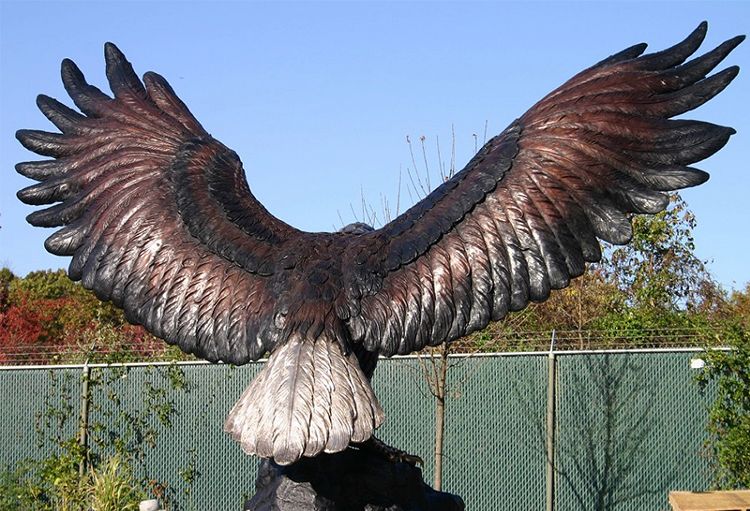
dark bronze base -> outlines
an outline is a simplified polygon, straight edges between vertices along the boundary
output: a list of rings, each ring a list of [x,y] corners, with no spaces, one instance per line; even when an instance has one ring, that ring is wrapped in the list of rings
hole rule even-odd
[[[351,449],[335,454],[324,454],[314,458],[304,458],[290,466],[280,466],[268,460],[262,460],[256,484],[256,495],[245,503],[244,511],[464,511],[464,503],[460,497],[450,494],[436,491],[424,483],[421,470],[417,467],[404,462],[394,463],[366,450]]]

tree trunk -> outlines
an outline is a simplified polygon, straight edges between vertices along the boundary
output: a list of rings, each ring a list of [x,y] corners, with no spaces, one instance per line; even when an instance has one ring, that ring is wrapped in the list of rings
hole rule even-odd
[[[434,489],[440,492],[442,485],[442,476],[444,449],[445,417],[447,378],[449,346],[446,342],[442,347],[440,354],[439,367],[437,373],[437,380],[434,387],[436,400],[435,431],[435,460]]]

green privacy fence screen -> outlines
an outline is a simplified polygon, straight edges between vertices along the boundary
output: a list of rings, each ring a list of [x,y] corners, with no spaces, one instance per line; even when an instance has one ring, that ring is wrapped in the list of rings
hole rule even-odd
[[[554,510],[668,510],[666,495],[670,489],[703,490],[711,484],[708,465],[701,453],[710,395],[700,395],[689,360],[700,355],[696,352],[619,352],[579,353],[561,352],[555,356],[555,449]],[[222,431],[223,418],[259,368],[258,364],[237,368],[223,365],[183,364],[176,366],[90,367],[90,442],[132,442],[144,453],[133,462],[139,476],[166,483],[181,510],[238,510],[254,489],[257,460],[244,455]],[[547,483],[546,427],[548,379],[548,355],[487,355],[450,358],[443,489],[461,495],[471,510],[545,510]],[[24,458],[46,456],[51,448],[50,432],[65,438],[75,436],[80,412],[82,368],[32,368],[0,370],[0,464],[6,466]],[[378,435],[389,443],[425,458],[425,481],[433,481],[434,400],[428,390],[423,371],[430,363],[416,358],[381,360],[373,383],[388,418]],[[166,401],[174,412],[166,417],[168,426],[158,419]],[[145,408],[152,412],[143,420]]]

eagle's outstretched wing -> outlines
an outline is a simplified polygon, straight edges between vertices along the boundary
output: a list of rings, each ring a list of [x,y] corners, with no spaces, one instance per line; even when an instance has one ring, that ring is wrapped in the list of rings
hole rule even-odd
[[[114,99],[88,84],[72,60],[62,61],[62,77],[67,91],[84,116],[49,97],[38,96],[38,107],[63,133],[20,130],[16,136],[27,149],[56,159],[17,164],[18,173],[42,182],[19,191],[19,199],[33,205],[61,203],[28,215],[32,225],[49,227],[64,226],[45,241],[46,249],[54,254],[72,256],[69,275],[95,291],[98,296],[124,308],[129,320],[145,325],[152,333],[203,358],[240,364],[262,356],[279,338],[272,332],[275,294],[270,289],[280,249],[288,241],[305,235],[270,215],[249,191],[238,156],[207,133],[160,75],[148,72],[141,83],[120,51],[112,43],[105,46],[107,76]]]
[[[347,299],[338,303],[339,314],[347,319],[353,338],[369,349],[387,355],[408,353],[471,333],[534,301],[546,300],[551,290],[563,288],[584,271],[585,263],[600,260],[599,238],[619,245],[628,242],[632,234],[628,213],[655,213],[664,209],[669,199],[664,192],[700,184],[709,177],[705,172],[687,166],[717,152],[735,130],[703,122],[670,119],[701,105],[723,90],[738,73],[736,66],[706,77],[744,38],[739,36],[684,64],[704,40],[707,25],[703,22],[686,40],[666,50],[642,56],[646,44],[636,45],[612,56],[582,72],[544,98],[498,136],[490,140],[463,170],[393,222],[357,240],[349,247],[347,274],[349,285]]]

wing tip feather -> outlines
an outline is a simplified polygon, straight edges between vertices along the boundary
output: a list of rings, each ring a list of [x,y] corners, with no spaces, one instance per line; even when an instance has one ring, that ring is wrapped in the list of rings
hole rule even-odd
[[[116,44],[110,41],[107,41],[104,43],[105,55],[109,55],[111,54],[115,55],[119,53],[121,55],[123,54],[122,53],[119,49]]]
[[[35,227],[54,227],[54,219],[52,219],[47,209],[35,211],[26,216],[26,221],[31,225]]]
[[[25,177],[38,181],[42,181],[50,177],[58,176],[64,169],[64,165],[60,163],[60,160],[53,160],[26,161],[17,163],[15,166],[16,173],[17,172]]]
[[[66,89],[73,84],[78,84],[85,81],[85,78],[81,70],[73,60],[69,58],[64,58],[61,62],[61,76]],[[70,91],[68,91],[69,95]]]
[[[124,54],[114,43],[107,41],[104,45],[104,51],[105,61],[107,65],[121,65],[127,63],[127,60]]]
[[[641,66],[645,69],[653,70],[670,68],[680,64],[696,52],[706,38],[708,27],[707,21],[702,21],[690,34],[681,41],[668,48],[650,54],[644,55],[639,59]]]
[[[710,174],[700,169],[691,168],[694,179],[688,187],[698,186],[706,182],[710,179]]]
[[[711,85],[710,90],[710,94],[707,100],[709,100],[724,90],[738,75],[740,71],[740,67],[737,65],[732,65],[703,80],[703,82]]]

